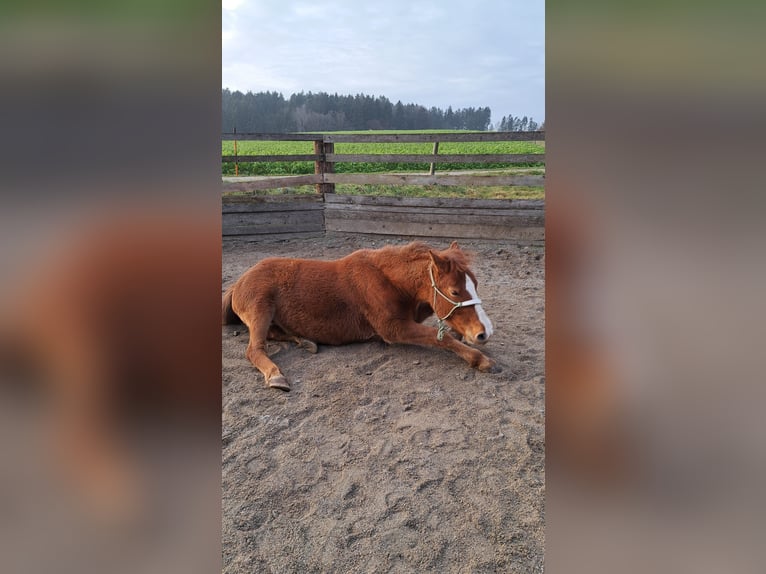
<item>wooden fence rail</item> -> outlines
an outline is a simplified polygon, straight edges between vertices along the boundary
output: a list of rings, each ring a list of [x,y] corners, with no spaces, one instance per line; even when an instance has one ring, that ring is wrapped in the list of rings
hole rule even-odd
[[[241,191],[266,189],[289,186],[314,184],[318,194],[334,193],[336,183],[407,185],[483,186],[504,185],[544,186],[544,176],[480,175],[437,175],[434,168],[438,164],[451,163],[480,164],[545,162],[545,154],[438,154],[439,142],[545,141],[545,133],[540,131],[528,132],[411,133],[385,134],[378,133],[362,134],[306,134],[222,133],[222,141],[312,141],[314,145],[314,154],[264,155],[222,155],[222,162],[246,163],[253,162],[315,162],[314,175],[238,178],[224,178],[223,191]],[[433,152],[429,154],[334,154],[334,143],[433,143]],[[428,175],[416,174],[341,174],[335,173],[335,164],[347,162],[390,163],[421,163],[430,165]]]
[[[254,140],[269,141],[321,141],[325,143],[405,143],[442,142],[485,142],[508,141],[545,141],[545,131],[530,131],[528,132],[450,132],[428,133],[358,133],[350,134],[330,133],[326,134],[318,133],[241,133],[227,132],[222,134],[222,141],[250,141]]]
[[[333,163],[351,162],[390,163],[531,163],[544,162],[545,154],[413,154],[341,154],[329,153],[324,155],[325,161]],[[302,154],[300,155],[228,155],[222,156],[222,162],[281,162],[314,161],[318,158],[316,154]]]

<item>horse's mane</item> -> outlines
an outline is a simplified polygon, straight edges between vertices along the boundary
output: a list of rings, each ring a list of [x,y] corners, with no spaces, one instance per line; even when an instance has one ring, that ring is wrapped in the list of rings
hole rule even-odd
[[[420,241],[415,241],[403,246],[388,246],[381,248],[380,252],[396,252],[399,258],[412,261],[428,258],[428,254],[431,250],[439,252],[440,255],[448,257],[459,273],[460,272],[464,273],[470,269],[470,265],[473,260],[473,253],[464,251],[461,249],[454,249],[440,250],[433,247]]]

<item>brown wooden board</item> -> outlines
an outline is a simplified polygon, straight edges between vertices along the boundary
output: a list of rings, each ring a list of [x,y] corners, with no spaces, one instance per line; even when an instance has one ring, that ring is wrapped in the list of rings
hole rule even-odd
[[[377,133],[363,134],[338,134],[332,133],[324,135],[324,141],[338,143],[378,142],[383,143],[410,142],[414,143],[425,142],[485,142],[508,141],[545,141],[545,132],[458,132],[436,133],[408,133],[386,134]]]
[[[544,176],[516,176],[512,175],[500,176],[454,175],[373,174],[328,174],[323,177],[325,182],[346,184],[371,185],[434,185],[457,186],[544,186]]]
[[[544,200],[502,199],[432,198],[397,197],[385,196],[369,196],[336,194],[325,196],[325,203],[340,204],[408,206],[417,207],[479,208],[496,209],[510,208],[519,209],[543,209],[545,204]]]
[[[437,223],[433,222],[425,224],[415,223],[408,221],[384,221],[365,219],[336,219],[327,217],[325,223],[326,231],[337,232],[424,237],[464,238],[475,239],[506,239],[539,242],[544,241],[544,227],[539,226],[525,227],[520,227],[505,225],[486,225],[478,227],[459,223]]]
[[[480,214],[467,214],[457,210],[451,213],[437,213],[432,210],[420,209],[401,210],[397,211],[380,209],[376,210],[361,209],[357,210],[345,209],[325,209],[325,220],[333,219],[368,220],[372,222],[397,221],[423,225],[430,224],[448,224],[457,223],[475,226],[490,225],[527,226],[544,226],[544,213],[530,210],[521,210],[515,213],[501,214],[486,213]]]
[[[322,175],[305,175],[281,177],[245,178],[239,178],[235,180],[232,178],[225,178],[222,184],[222,191],[244,191],[270,189],[281,187],[286,187],[322,183]]]
[[[428,133],[399,133],[391,134],[371,133],[367,134],[309,133],[222,133],[221,141],[254,141],[322,141],[326,143],[351,142],[380,142],[384,143],[397,142],[471,142],[494,141],[545,141],[545,131],[534,131],[532,132],[450,132]]]
[[[292,155],[228,155],[222,156],[222,162],[237,162],[241,163],[258,162],[284,162],[305,161],[312,162],[316,160],[317,156],[314,154],[294,154]]]
[[[335,163],[354,162],[389,163],[545,163],[545,154],[439,154],[435,155],[425,154],[327,154],[326,161]]]
[[[222,226],[222,235],[259,234],[293,232],[324,231],[324,217],[322,211],[312,210],[310,211],[278,211],[255,213],[228,213],[223,215]]]
[[[271,212],[294,211],[323,211],[324,207],[322,203],[297,202],[281,203],[246,203],[222,203],[222,211],[224,214],[233,213],[256,213]]]

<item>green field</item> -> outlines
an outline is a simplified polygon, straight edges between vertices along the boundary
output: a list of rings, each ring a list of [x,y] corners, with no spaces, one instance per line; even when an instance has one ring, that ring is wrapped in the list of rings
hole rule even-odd
[[[386,195],[493,198],[542,198],[544,193],[541,187],[478,186],[474,188],[439,186],[394,186],[348,185],[338,184],[335,189],[339,193]],[[532,154],[545,152],[545,142],[511,141],[507,142],[440,142],[438,154]],[[432,154],[433,143],[335,143],[335,154]],[[285,155],[313,153],[313,141],[238,141],[237,146],[237,155]],[[543,162],[512,164],[495,163],[491,164],[437,163],[437,172],[477,170],[506,174],[531,175],[543,175],[546,169]],[[314,173],[314,162],[270,162],[266,163],[239,163],[239,176],[272,176],[310,174]],[[381,163],[343,162],[334,164],[336,173],[375,173],[428,172],[429,163]],[[222,163],[222,176],[235,176],[234,162]],[[234,141],[223,141],[222,146],[222,155],[234,155]],[[314,187],[274,190],[268,193],[312,192]],[[382,131],[374,133],[403,133],[399,130],[391,132]],[[430,130],[417,133],[437,133],[439,130]],[[371,133],[367,132],[337,132],[342,133]]]

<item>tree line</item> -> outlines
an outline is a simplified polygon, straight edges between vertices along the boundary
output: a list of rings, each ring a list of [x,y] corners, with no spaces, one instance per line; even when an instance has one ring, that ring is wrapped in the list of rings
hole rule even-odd
[[[519,117],[510,116],[503,116],[497,127],[497,131],[533,131],[544,130],[544,121],[542,124],[538,124],[533,118],[528,118],[527,116]]]
[[[288,99],[278,92],[243,92],[222,89],[222,126],[224,132],[262,132],[270,133],[397,129],[404,130],[433,129],[459,129],[485,131],[492,129],[490,107],[471,107],[453,110],[451,106],[446,110],[398,101],[394,103],[384,96],[328,94],[324,92],[292,94]],[[510,131],[529,130],[538,125],[530,118],[515,118],[511,116],[504,116],[497,129]]]

